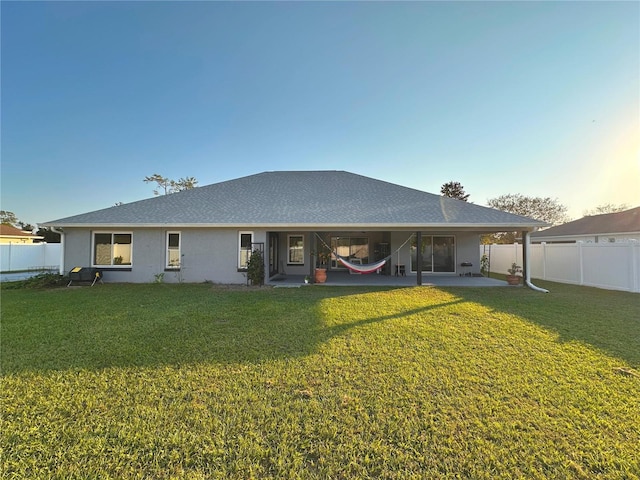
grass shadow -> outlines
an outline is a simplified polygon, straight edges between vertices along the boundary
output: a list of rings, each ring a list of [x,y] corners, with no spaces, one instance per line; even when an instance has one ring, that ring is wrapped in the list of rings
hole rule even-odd
[[[213,287],[204,285],[121,285],[111,284],[92,288],[60,289],[40,291],[18,290],[3,292],[2,353],[2,375],[21,372],[78,369],[94,370],[115,367],[138,367],[203,363],[251,363],[308,355],[329,339],[357,326],[386,320],[417,312],[423,308],[374,317],[348,319],[337,325],[326,325],[321,307],[325,300],[366,292],[389,291],[391,287],[335,287],[288,289],[258,289]]]
[[[429,287],[350,287],[275,289],[222,288],[203,285],[118,285],[37,291],[21,290],[3,292],[1,336],[1,363],[3,375],[22,372],[79,369],[95,370],[116,367],[139,367],[204,363],[237,364],[299,357],[315,352],[320,345],[357,327],[417,315],[431,310],[464,302],[474,302],[492,310],[509,313],[557,333],[559,340],[583,342],[624,360],[634,367],[640,366],[640,304],[636,294],[541,282],[553,293],[542,294],[523,288],[437,288],[450,294],[444,302],[428,300]],[[402,291],[412,292],[396,304],[385,304],[385,292]]]
[[[445,289],[466,300],[479,303],[491,309],[516,315],[549,331],[556,332],[559,342],[578,342],[590,345],[602,351],[626,361],[635,368],[640,367],[640,295],[632,293],[541,281],[535,281],[536,285],[548,289],[550,293],[544,294],[525,288],[508,288],[492,289],[489,295],[485,289],[471,288]]]

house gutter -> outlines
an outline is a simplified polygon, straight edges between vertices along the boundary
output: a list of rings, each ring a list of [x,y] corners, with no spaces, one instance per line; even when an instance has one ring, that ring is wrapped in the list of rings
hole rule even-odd
[[[523,255],[524,277],[524,282],[526,286],[533,290],[544,293],[549,293],[549,290],[536,286],[531,282],[530,275],[530,237],[529,232],[524,231],[526,232],[522,232],[523,238]]]

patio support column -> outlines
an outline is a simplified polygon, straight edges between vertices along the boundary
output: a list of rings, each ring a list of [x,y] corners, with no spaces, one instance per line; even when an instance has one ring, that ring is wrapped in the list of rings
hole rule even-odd
[[[531,278],[527,276],[529,273],[528,266],[529,260],[528,258],[529,254],[527,244],[530,240],[528,237],[528,231],[522,231],[521,233],[523,246],[522,249],[522,271],[524,279]],[[526,286],[526,281],[525,284]]]
[[[422,247],[421,249],[422,241],[422,235],[421,231],[416,232],[417,252],[417,267],[416,265],[417,271],[417,285],[420,286],[422,285]]]
[[[315,283],[315,266],[317,251],[317,237],[313,234],[318,232],[311,232],[310,235],[310,241],[311,251],[309,267],[309,271],[308,275],[309,275],[311,283]]]

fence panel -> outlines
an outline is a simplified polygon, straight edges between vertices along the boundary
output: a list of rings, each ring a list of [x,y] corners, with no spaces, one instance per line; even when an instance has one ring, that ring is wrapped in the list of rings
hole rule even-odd
[[[61,247],[60,243],[39,243],[35,244],[0,244],[0,272],[16,272],[41,269],[45,270],[58,269],[60,263]]]
[[[508,268],[510,268],[514,262],[522,266],[522,245],[516,244],[511,244],[509,245],[480,245],[480,251],[481,255],[485,254],[490,257],[490,271],[493,272],[506,274]]]
[[[622,290],[629,290],[633,284],[632,279],[633,262],[630,259],[630,246],[622,244],[604,244],[598,248],[598,244],[582,244],[583,284],[603,288],[610,288]]]
[[[612,243],[538,244],[530,245],[530,259],[531,277],[556,282],[635,292],[640,292],[640,245],[636,241],[626,243]],[[493,272],[506,274],[513,261],[522,266],[522,245],[480,245],[480,254],[490,255],[491,264],[489,269]]]
[[[564,283],[581,284],[580,263],[580,256],[579,251],[574,244],[555,244],[551,245],[541,245],[538,247],[544,249],[545,265],[544,279]]]
[[[531,245],[530,248],[530,258],[529,258],[531,273],[532,278],[543,278],[545,275],[545,251],[541,248],[534,248],[537,246]]]

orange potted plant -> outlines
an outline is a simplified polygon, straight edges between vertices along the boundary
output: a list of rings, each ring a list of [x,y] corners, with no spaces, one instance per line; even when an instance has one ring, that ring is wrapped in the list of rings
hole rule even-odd
[[[317,264],[314,275],[314,279],[315,283],[325,283],[327,276],[327,266],[328,260],[330,255],[325,252],[318,252],[317,257]]]

